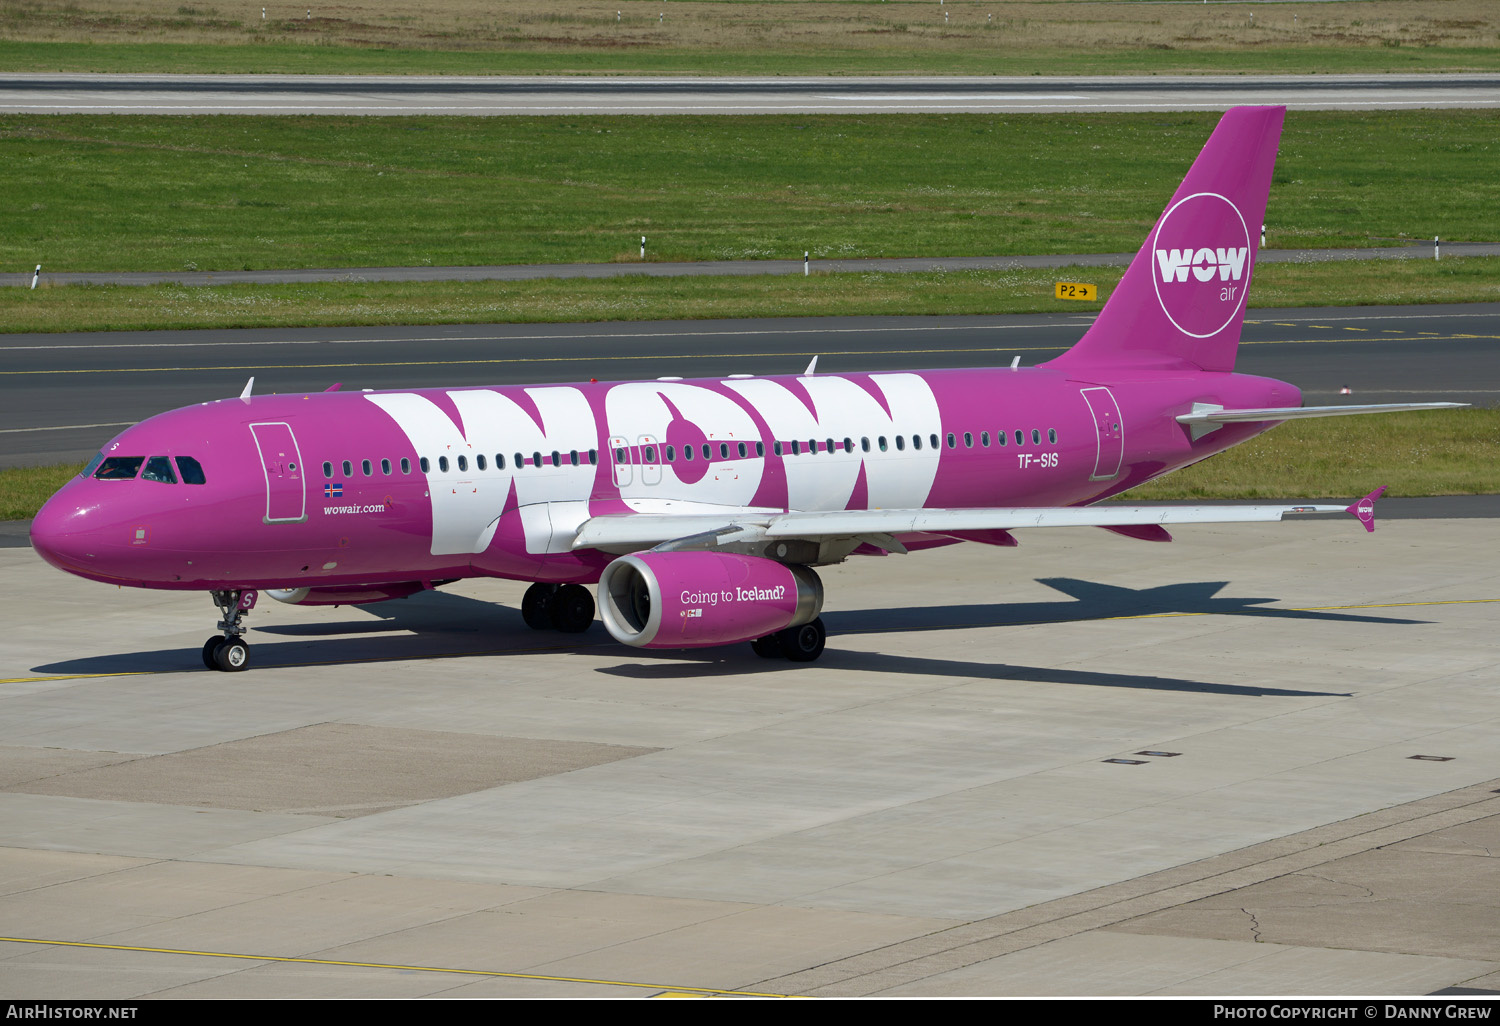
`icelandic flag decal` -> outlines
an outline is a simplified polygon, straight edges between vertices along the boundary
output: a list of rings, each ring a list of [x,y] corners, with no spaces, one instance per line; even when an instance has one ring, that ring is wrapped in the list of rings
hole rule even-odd
[[[342,483],[326,483],[324,487],[325,498],[342,497]]]

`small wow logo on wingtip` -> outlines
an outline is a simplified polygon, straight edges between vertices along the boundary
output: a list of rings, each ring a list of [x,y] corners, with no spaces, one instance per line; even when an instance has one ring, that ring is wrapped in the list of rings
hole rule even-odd
[[[1170,207],[1162,218],[1153,239],[1153,282],[1161,309],[1174,326],[1187,335],[1198,338],[1211,337],[1230,325],[1243,307],[1248,284],[1251,245],[1248,228],[1237,207],[1223,195],[1204,192],[1187,196]]]

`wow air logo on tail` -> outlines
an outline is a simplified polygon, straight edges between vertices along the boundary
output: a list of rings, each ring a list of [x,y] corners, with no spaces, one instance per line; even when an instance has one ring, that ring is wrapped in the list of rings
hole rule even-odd
[[[1200,339],[1214,335],[1232,323],[1244,304],[1249,279],[1251,246],[1247,227],[1235,204],[1217,193],[1195,193],[1177,202],[1165,212],[1153,238],[1153,283],[1164,315],[1183,333]]]

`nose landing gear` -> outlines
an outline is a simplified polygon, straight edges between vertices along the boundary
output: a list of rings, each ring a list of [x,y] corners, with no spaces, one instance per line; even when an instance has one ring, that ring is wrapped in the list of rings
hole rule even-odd
[[[202,652],[203,662],[208,669],[230,672],[244,671],[249,665],[248,646],[241,636],[247,631],[242,621],[255,605],[258,595],[255,590],[215,590],[210,593],[212,600],[221,612],[222,618],[216,626],[223,632],[221,636],[210,637],[204,645]]]

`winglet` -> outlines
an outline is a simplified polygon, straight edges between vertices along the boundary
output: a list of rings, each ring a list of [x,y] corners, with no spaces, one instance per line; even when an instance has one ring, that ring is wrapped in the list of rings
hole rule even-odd
[[[1374,531],[1374,504],[1381,496],[1388,486],[1382,486],[1345,508],[1347,512],[1359,519],[1369,533]]]
[[[814,374],[818,360],[818,356],[814,356],[803,373],[804,376],[810,376]]]
[[[251,397],[255,378],[251,376],[239,397],[242,400],[247,400]]]

